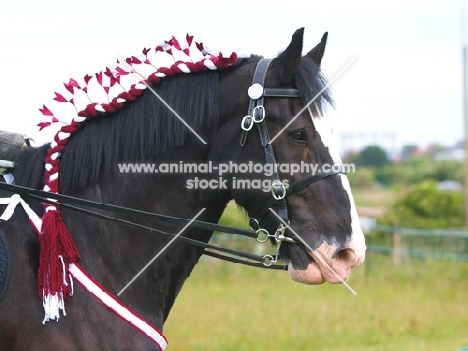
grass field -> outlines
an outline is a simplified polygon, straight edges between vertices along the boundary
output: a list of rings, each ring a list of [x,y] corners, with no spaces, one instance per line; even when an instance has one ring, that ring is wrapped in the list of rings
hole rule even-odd
[[[349,284],[357,293],[356,297],[343,285],[306,286],[293,282],[286,272],[262,270],[219,261],[204,256],[179,294],[164,331],[169,340],[168,350],[175,351],[198,350],[235,351],[284,351],[410,351],[414,350],[435,351],[456,351],[468,346],[468,262],[436,260],[408,259],[398,266],[393,265],[391,256],[368,252],[366,262],[353,272]],[[357,202],[371,205],[379,197],[373,192],[366,194],[355,192]],[[231,204],[225,221],[235,224],[241,214]],[[222,242],[223,246],[238,245],[237,243]]]
[[[287,272],[267,271],[221,262],[208,258],[203,259],[190,277],[178,298],[165,327],[165,332],[170,342],[169,349],[174,351],[191,350],[241,351],[245,350],[266,351],[292,350],[379,351],[423,350],[428,351],[458,350],[468,345],[468,263],[445,261],[426,261],[414,260],[397,267],[392,266],[391,258],[380,254],[370,253],[366,264],[355,271],[349,283],[356,292],[356,297],[342,285],[305,286],[295,283],[289,279]]]
[[[409,261],[395,268],[390,257],[369,252],[367,263],[355,271],[349,283],[357,293],[356,297],[342,285],[307,286],[298,284],[289,279],[287,272],[261,270],[217,261],[210,258],[204,258],[188,280],[177,300],[164,331],[170,342],[170,350],[213,350],[220,351],[265,350],[382,351],[418,350],[433,351],[458,350],[468,345],[468,263],[445,261]]]

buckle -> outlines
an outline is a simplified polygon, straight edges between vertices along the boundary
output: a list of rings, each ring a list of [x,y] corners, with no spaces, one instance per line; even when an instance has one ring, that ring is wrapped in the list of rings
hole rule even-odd
[[[250,218],[249,223],[251,230],[257,231],[260,227],[259,221],[255,218],[251,217],[253,218]]]
[[[286,195],[286,188],[284,184],[279,180],[274,180],[271,185],[271,192],[274,199],[278,201],[284,199]]]
[[[265,108],[262,106],[257,106],[253,109],[253,113],[252,113],[254,120],[255,123],[258,123],[263,122],[263,121],[265,117]]]
[[[241,124],[241,128],[245,131],[249,131],[251,130],[254,123],[253,124],[253,119],[251,116],[247,115],[242,119]]]

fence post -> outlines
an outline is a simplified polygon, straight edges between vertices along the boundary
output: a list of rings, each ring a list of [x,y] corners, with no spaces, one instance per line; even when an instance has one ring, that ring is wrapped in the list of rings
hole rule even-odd
[[[402,260],[403,246],[402,234],[394,232],[393,235],[394,240],[393,255],[393,261],[394,265],[398,265],[401,264]]]

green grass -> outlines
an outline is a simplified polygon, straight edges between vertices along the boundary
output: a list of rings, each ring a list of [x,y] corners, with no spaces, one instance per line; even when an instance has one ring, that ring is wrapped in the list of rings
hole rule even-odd
[[[195,269],[178,297],[165,328],[165,333],[169,340],[169,350],[217,350],[228,351],[232,350],[279,351],[287,350],[382,351],[418,350],[433,351],[458,350],[468,345],[468,263],[447,261],[417,260],[406,261],[402,266],[392,266],[391,257],[369,252],[366,264],[356,269],[349,282],[358,295],[354,295],[343,285],[306,286],[293,282],[286,272],[261,270],[204,258]]]

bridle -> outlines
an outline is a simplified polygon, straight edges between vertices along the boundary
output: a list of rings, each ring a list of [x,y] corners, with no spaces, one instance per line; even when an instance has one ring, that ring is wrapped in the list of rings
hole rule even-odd
[[[250,227],[259,234],[257,241],[262,242],[267,241],[270,237],[276,244],[274,255],[268,255],[264,256],[266,265],[278,262],[279,248],[283,242],[298,244],[298,241],[290,237],[284,235],[290,221],[286,200],[286,196],[313,183],[330,176],[345,173],[342,167],[340,170],[331,169],[326,172],[322,172],[315,174],[311,174],[291,184],[286,188],[281,179],[277,171],[277,163],[268,130],[265,117],[264,97],[279,98],[303,98],[298,89],[284,88],[265,88],[265,79],[268,68],[272,60],[263,58],[257,64],[253,77],[252,84],[247,91],[250,99],[248,113],[242,120],[241,125],[242,130],[240,139],[234,157],[234,162],[238,161],[246,142],[248,133],[252,129],[254,124],[257,125],[260,137],[261,144],[264,149],[265,159],[266,163],[272,165],[273,171],[271,175],[271,197],[267,198],[261,206],[249,220]],[[270,208],[276,204],[278,216],[281,220],[274,234],[270,234],[266,229],[261,227],[261,223]]]

